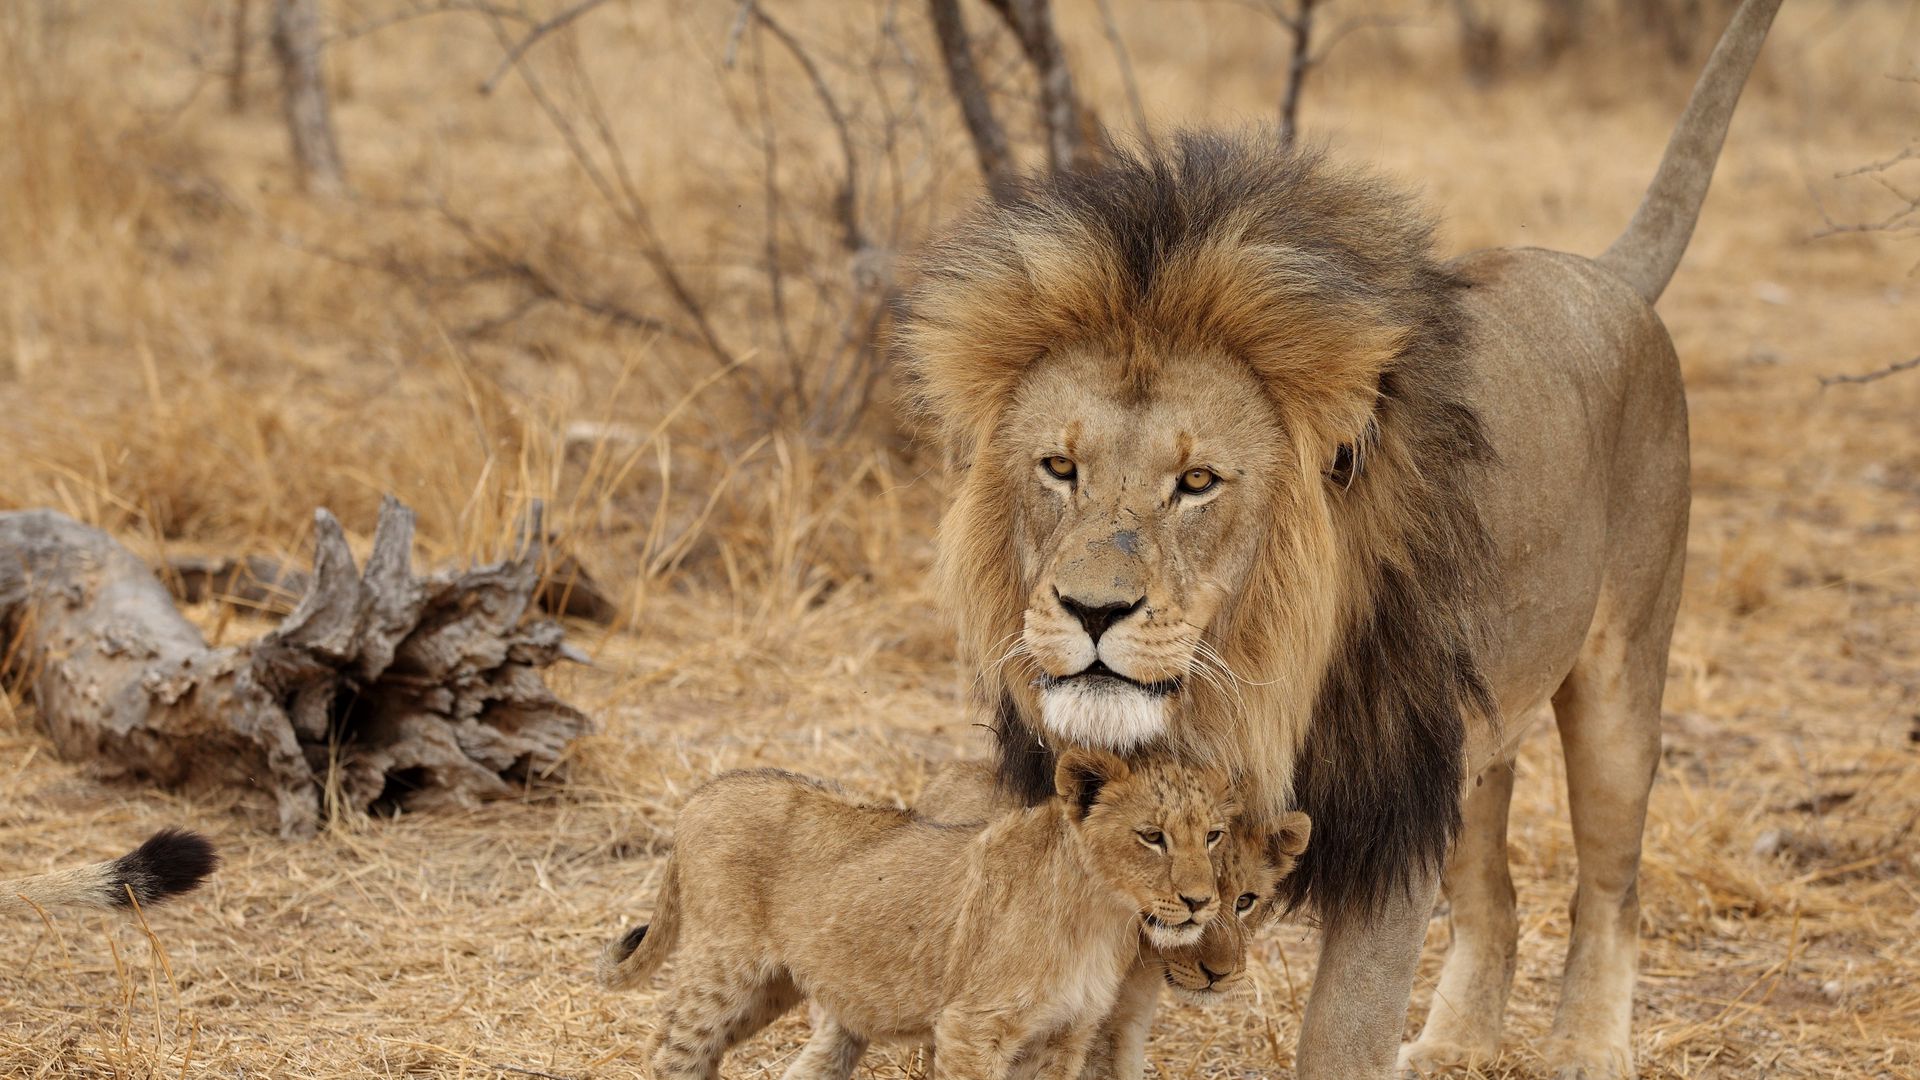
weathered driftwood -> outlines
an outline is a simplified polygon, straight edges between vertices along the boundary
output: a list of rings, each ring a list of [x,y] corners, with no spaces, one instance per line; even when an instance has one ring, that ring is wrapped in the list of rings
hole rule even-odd
[[[173,556],[157,571],[178,602],[191,604],[217,602],[255,613],[284,616],[292,612],[306,592],[310,581],[307,572],[265,555],[237,557]],[[554,549],[554,537],[548,537],[544,564],[534,598],[539,610],[609,626],[619,617],[619,607],[574,556]]]
[[[215,601],[253,612],[284,616],[291,613],[308,590],[310,579],[306,572],[267,556],[249,555],[242,557],[175,556],[168,559],[160,571],[163,582],[180,602],[194,604]]]
[[[524,620],[540,578],[539,525],[535,519],[517,556],[498,564],[418,578],[410,570],[414,515],[391,499],[384,505],[365,571],[357,569],[338,522],[325,510],[317,511],[314,567],[305,596],[276,630],[249,644],[210,649],[145,565],[105,534],[51,511],[0,513],[0,629],[7,629],[9,667],[24,679],[59,754],[99,762],[107,772],[146,777],[168,784],[247,784],[273,795],[284,833],[310,832],[321,818],[324,793],[336,811],[391,806],[417,809],[508,794],[516,782],[556,767],[565,744],[588,728],[588,720],[547,688],[539,670],[570,654],[555,623]]]

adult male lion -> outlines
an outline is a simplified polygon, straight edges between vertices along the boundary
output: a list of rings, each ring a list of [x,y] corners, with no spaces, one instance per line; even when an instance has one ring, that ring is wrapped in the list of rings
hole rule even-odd
[[[1049,740],[1125,747],[1164,737],[1191,755],[1239,770],[1246,805],[1271,814],[1295,802],[1315,820],[1316,839],[1291,883],[1324,921],[1322,956],[1297,1055],[1301,1077],[1346,1080],[1389,1075],[1441,866],[1452,901],[1454,939],[1423,1034],[1400,1058],[1424,1071],[1496,1054],[1514,964],[1516,921],[1503,839],[1520,721],[1551,699],[1564,746],[1579,867],[1570,950],[1547,1059],[1560,1078],[1630,1076],[1639,847],[1654,769],[1667,649],[1680,589],[1689,496],[1685,404],[1674,348],[1653,307],[1684,252],[1730,117],[1779,0],[1745,0],[1705,69],[1633,223],[1598,260],[1526,248],[1434,259],[1427,220],[1381,181],[1257,141],[1189,134],[1161,153],[1121,154],[1089,172],[1034,181],[1008,205],[981,207],[930,248],[902,338],[918,400],[963,474],[941,530],[941,580],[959,608],[963,645],[997,711],[1003,780],[1036,799],[1051,775]]]

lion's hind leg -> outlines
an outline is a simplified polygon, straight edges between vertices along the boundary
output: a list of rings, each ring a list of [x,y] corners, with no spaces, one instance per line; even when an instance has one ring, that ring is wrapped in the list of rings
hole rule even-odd
[[[1451,943],[1420,1037],[1401,1051],[1400,1068],[1417,1075],[1488,1065],[1498,1055],[1506,1005],[1515,970],[1518,925],[1507,854],[1508,813],[1515,776],[1511,761],[1498,761],[1475,778],[1464,805],[1463,827],[1445,870],[1444,885],[1450,906]]]
[[[769,973],[712,956],[687,955],[680,960],[678,977],[666,996],[661,1024],[654,1041],[652,1057],[655,1080],[718,1080],[721,1059],[728,1050],[772,1022],[798,1002],[801,994],[784,972]]]
[[[1660,756],[1660,709],[1673,607],[1672,597],[1662,595],[1643,608],[1622,613],[1604,598],[1589,639],[1554,701],[1566,761],[1570,812],[1579,869],[1571,913],[1572,928],[1559,1005],[1545,1051],[1550,1073],[1559,1080],[1617,1080],[1635,1075],[1631,1034],[1632,1001],[1637,974],[1639,905],[1637,879],[1650,790]],[[1678,556],[1669,589],[1677,596]]]

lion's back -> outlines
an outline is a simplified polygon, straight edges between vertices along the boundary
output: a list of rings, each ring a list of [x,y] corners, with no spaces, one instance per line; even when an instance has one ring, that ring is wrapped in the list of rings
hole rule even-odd
[[[1462,297],[1469,372],[1467,389],[1498,461],[1480,492],[1480,505],[1498,547],[1497,606],[1528,634],[1494,643],[1488,658],[1489,673],[1508,715],[1548,695],[1589,630],[1594,608],[1608,583],[1658,568],[1675,535],[1684,535],[1689,497],[1686,401],[1674,345],[1653,306],[1624,281],[1592,260],[1559,252],[1522,248],[1490,250],[1463,256],[1449,267],[1468,283]]]

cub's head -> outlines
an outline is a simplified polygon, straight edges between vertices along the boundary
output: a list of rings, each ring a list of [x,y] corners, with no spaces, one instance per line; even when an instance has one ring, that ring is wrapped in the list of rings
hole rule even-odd
[[[1253,933],[1272,919],[1283,902],[1278,888],[1305,849],[1310,832],[1310,821],[1304,813],[1292,812],[1284,815],[1271,831],[1261,832],[1236,823],[1221,851],[1218,891],[1229,910],[1208,925],[1199,941],[1187,947],[1156,950],[1164,979],[1179,997],[1206,1005],[1246,984],[1247,952]]]
[[[1225,775],[1215,770],[1185,766],[1160,756],[1128,761],[1102,750],[1075,748],[1061,751],[1055,773],[1056,792],[1084,848],[1090,868],[1141,912],[1144,932],[1155,945],[1169,948],[1197,943],[1207,925],[1222,916],[1212,853],[1224,841],[1236,810]]]

